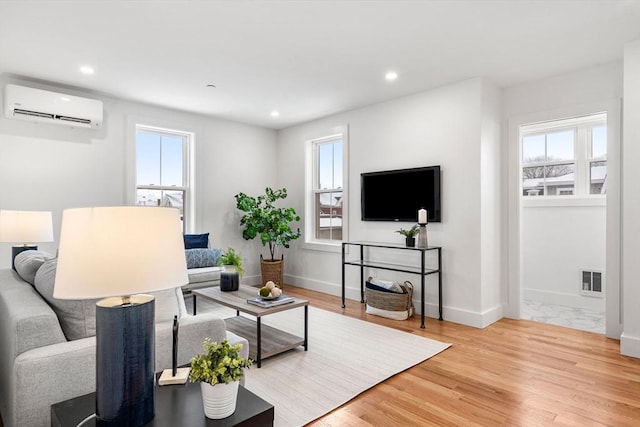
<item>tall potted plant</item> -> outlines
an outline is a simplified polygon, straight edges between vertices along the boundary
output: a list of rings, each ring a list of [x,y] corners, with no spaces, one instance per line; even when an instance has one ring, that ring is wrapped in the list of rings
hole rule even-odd
[[[262,285],[272,281],[283,287],[284,258],[282,253],[280,259],[276,259],[275,253],[278,246],[288,248],[291,241],[300,237],[301,233],[300,229],[293,231],[290,225],[291,222],[301,220],[294,208],[283,208],[275,206],[275,202],[287,198],[287,192],[285,188],[273,190],[267,186],[264,195],[253,197],[240,193],[235,195],[237,208],[245,213],[241,218],[240,224],[244,227],[242,235],[244,239],[249,240],[259,236],[263,246],[269,245],[270,259],[265,259],[261,256]]]

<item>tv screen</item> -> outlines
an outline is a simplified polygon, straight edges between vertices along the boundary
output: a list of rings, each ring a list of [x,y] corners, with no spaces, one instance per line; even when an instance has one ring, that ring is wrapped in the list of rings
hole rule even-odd
[[[440,177],[440,166],[425,167],[375,172],[361,173],[361,212],[363,221],[378,221],[417,222],[417,211],[422,208],[427,210],[427,222],[441,222]]]

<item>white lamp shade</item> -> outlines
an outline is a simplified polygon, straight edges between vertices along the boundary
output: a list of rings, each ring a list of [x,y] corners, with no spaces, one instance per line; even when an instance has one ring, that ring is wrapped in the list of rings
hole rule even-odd
[[[183,238],[178,210],[173,208],[153,207],[96,207],[64,210],[63,215],[57,268],[53,297],[63,299],[83,299],[130,295],[179,287],[188,283]]]
[[[28,243],[53,242],[52,212],[48,211],[30,211],[0,210],[0,242],[15,243]]]

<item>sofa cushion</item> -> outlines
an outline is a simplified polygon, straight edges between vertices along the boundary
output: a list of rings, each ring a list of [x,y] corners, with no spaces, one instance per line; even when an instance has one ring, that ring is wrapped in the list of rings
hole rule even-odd
[[[54,258],[53,255],[43,251],[35,250],[28,250],[20,253],[15,257],[14,263],[16,271],[20,276],[24,280],[32,285],[34,284],[36,274],[39,268],[47,261]]]
[[[67,340],[74,340],[94,336],[96,332],[95,319],[95,305],[98,299],[86,300],[68,300],[58,299],[53,297],[57,264],[57,259],[53,259],[44,263],[37,273],[35,279],[35,285],[36,289],[53,309],[57,316]]]
[[[95,336],[96,332],[96,304],[100,299],[72,300],[57,299],[53,297],[57,264],[57,259],[53,259],[44,263],[37,273],[35,280],[35,288],[51,307],[57,316],[65,336],[70,341]],[[180,316],[180,302],[177,295],[179,287],[151,293],[155,298],[155,323],[171,321],[174,315]]]
[[[185,250],[185,253],[187,265],[187,269],[210,267],[216,266],[221,255],[221,250],[217,248],[214,249],[196,248]]]
[[[222,268],[220,267],[209,267],[205,268],[196,268],[187,270],[189,280],[189,284],[199,283],[204,282],[219,281]]]
[[[184,234],[184,241],[185,249],[202,248],[208,248],[209,244],[209,233],[205,233],[201,234]]]

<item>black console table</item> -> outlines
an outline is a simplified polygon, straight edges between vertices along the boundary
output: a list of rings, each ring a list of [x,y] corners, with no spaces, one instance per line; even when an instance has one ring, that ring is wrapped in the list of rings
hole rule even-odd
[[[443,320],[442,311],[442,268],[441,247],[435,246],[430,246],[426,248],[408,247],[401,245],[386,243],[362,242],[342,242],[342,307],[345,308],[345,266],[350,265],[360,267],[361,304],[364,303],[364,283],[365,285],[364,271],[364,267],[415,274],[419,275],[421,280],[421,328],[425,328],[424,318],[425,306],[425,279],[427,275],[438,274],[438,296],[439,320]],[[420,267],[414,267],[403,265],[367,260],[364,255],[364,248],[379,248],[397,250],[415,251],[420,252]],[[426,253],[430,251],[437,251],[437,268],[427,268],[426,263]],[[346,260],[346,250],[347,246],[359,247],[359,259],[355,260]]]

